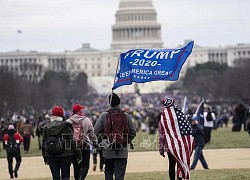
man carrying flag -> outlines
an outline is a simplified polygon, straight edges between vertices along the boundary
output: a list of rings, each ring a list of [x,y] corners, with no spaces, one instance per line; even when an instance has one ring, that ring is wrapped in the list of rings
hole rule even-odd
[[[170,98],[166,98],[161,101],[165,107],[162,113],[161,118],[159,125],[159,151],[161,156],[165,157],[164,152],[167,152],[169,159],[169,174],[170,180],[175,180],[175,166],[177,162],[177,174],[178,180],[182,179],[190,179],[190,158],[192,154],[194,141],[193,132],[191,126],[183,112],[175,105],[174,99]]]
[[[193,162],[190,169],[193,170],[194,170],[198,162],[199,159],[204,169],[209,169],[208,166],[208,165],[203,154],[203,148],[205,147],[204,128],[204,105],[205,101],[203,98],[197,109],[195,113],[192,118],[191,124],[194,131],[195,147],[194,157]]]

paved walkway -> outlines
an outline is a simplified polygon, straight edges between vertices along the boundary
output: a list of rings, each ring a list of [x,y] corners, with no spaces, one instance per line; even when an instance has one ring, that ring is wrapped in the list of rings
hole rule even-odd
[[[210,169],[221,169],[244,168],[250,168],[250,149],[208,149],[204,150],[204,155],[206,159]],[[166,171],[168,168],[168,159],[160,156],[158,152],[152,151],[154,152],[133,152],[129,153],[129,157],[127,169],[127,172],[139,172],[160,171]],[[31,179],[51,177],[51,175],[48,166],[44,165],[42,157],[23,157],[19,173],[19,179]],[[2,180],[9,179],[7,164],[7,159],[0,159],[0,179]],[[97,168],[97,172],[92,172],[92,158],[91,160],[91,166],[89,170],[89,174],[100,174]],[[196,169],[202,169],[201,165],[199,162]]]

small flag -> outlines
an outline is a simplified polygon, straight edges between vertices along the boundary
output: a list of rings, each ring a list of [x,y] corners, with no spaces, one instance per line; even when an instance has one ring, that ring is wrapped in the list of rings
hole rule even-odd
[[[178,49],[163,49],[159,50],[155,49],[141,49],[129,50],[128,52],[120,54],[120,64],[113,88],[113,90],[121,86],[126,85],[130,85],[134,82],[138,83],[142,83],[161,80],[168,81],[174,81],[178,80],[181,69],[186,60],[191,53],[194,45],[194,41],[190,41],[186,46]]]
[[[187,111],[187,97],[185,95],[184,100],[182,110],[182,111],[185,115]]]
[[[197,109],[194,115],[192,116],[196,116],[198,121],[200,125],[204,126],[204,106],[205,100],[202,100]]]

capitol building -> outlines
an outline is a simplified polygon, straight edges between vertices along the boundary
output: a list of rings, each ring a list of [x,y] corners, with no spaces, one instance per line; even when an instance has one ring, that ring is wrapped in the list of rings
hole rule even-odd
[[[121,52],[125,52],[130,49],[140,48],[161,49],[165,48],[161,36],[161,24],[157,20],[157,13],[155,8],[154,8],[152,0],[120,0],[119,6],[116,12],[115,17],[116,20],[112,26],[112,41],[109,49],[105,50],[99,50],[94,48],[89,44],[85,43],[78,49],[74,51],[67,51],[59,53],[28,51],[28,52],[19,50],[10,52],[0,52],[0,66],[5,67],[10,71],[14,72],[18,75],[28,80],[40,82],[46,72],[50,70],[59,72],[62,71],[67,71],[73,77],[80,73],[84,72],[88,77],[88,84],[94,88],[99,94],[110,93],[113,83],[118,60]],[[183,76],[187,69],[198,64],[208,62],[214,62],[223,63],[233,67],[235,61],[244,58],[250,58],[250,44],[239,44],[234,46],[216,47],[204,47],[197,45],[195,45],[192,53],[185,63],[181,72],[181,76]],[[160,81],[155,81],[150,83],[138,84],[141,93],[158,92],[163,92],[166,86],[172,82]],[[122,93],[135,91],[134,85],[129,86],[123,86],[114,91]],[[189,41],[184,39],[183,46]]]

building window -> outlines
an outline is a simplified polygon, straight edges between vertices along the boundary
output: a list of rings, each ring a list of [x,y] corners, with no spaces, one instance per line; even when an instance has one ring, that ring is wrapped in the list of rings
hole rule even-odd
[[[111,64],[109,62],[108,65],[109,69],[111,66]]]
[[[88,67],[87,65],[89,64],[85,63],[85,69],[89,68]]]

